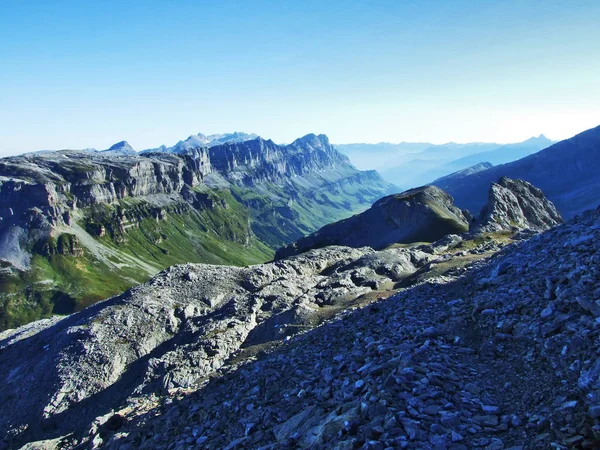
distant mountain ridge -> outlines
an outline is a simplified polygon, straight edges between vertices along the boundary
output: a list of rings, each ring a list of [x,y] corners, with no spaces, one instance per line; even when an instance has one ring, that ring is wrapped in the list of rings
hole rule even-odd
[[[348,156],[353,164],[360,169],[377,169],[386,180],[397,185],[402,190],[417,187],[429,183],[433,180],[483,162],[489,162],[495,165],[509,162],[523,157],[547,147],[555,142],[542,135],[514,144],[503,144],[482,142],[462,143],[449,142],[444,144],[418,143],[403,142],[396,144],[390,143],[366,144],[335,144],[336,148]]]
[[[531,183],[542,190],[548,199],[554,203],[564,218],[568,219],[586,210],[597,206],[600,200],[600,134],[600,126],[583,132],[569,139],[563,140],[535,153],[515,161],[490,168],[459,179],[439,179],[431,183],[446,191],[453,196],[457,205],[476,212],[486,203],[487,187],[492,182],[503,176],[522,179]]]
[[[124,155],[131,155],[139,153],[167,152],[172,153],[183,153],[194,148],[215,146],[231,142],[242,142],[259,138],[258,134],[241,132],[237,132],[206,135],[201,133],[189,136],[187,139],[179,141],[175,145],[168,147],[164,145],[154,148],[137,151],[125,140],[116,143],[106,150],[98,150],[95,148],[71,149],[49,150],[42,150],[24,153],[23,156],[28,155],[57,152],[55,151],[68,151],[99,152],[107,154],[114,154],[115,156]]]
[[[382,177],[404,189],[425,185],[438,178],[482,162],[489,162],[495,165],[512,161],[523,157],[549,146],[553,142],[542,136],[535,138],[531,138],[520,143],[510,144],[482,143],[457,144],[451,143],[430,147],[415,155],[405,156],[395,161],[391,161],[386,164],[387,168],[381,170]]]
[[[443,166],[442,169],[452,171],[459,170],[483,162],[488,162],[494,165],[504,164],[525,157],[542,149],[547,148],[556,142],[546,138],[543,134],[529,139],[520,143],[502,145],[495,149],[466,156],[451,162]]]
[[[360,143],[338,144],[333,144],[339,151],[348,156],[353,164],[358,168],[362,170],[377,169],[384,168],[386,164],[400,153],[404,153],[411,154],[420,152],[434,145],[430,143],[415,143],[405,142],[397,143],[381,142],[374,144]]]
[[[190,135],[187,139],[177,142],[173,147],[167,147],[163,145],[157,148],[143,150],[141,153],[150,152],[159,152],[182,153],[188,150],[200,147],[211,147],[232,142],[241,142],[253,140],[259,137],[257,134],[251,133],[251,134],[235,131],[237,132],[218,134],[206,135],[199,133],[196,135]]]
[[[491,163],[486,161],[486,162],[479,163],[469,167],[462,169],[440,178],[433,183],[448,182],[452,180],[460,179],[472,174],[486,170],[494,166]]]

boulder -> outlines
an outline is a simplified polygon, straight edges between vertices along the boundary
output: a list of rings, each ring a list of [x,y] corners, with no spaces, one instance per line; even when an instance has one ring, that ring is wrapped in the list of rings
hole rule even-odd
[[[506,177],[502,177],[490,186],[488,203],[482,210],[475,227],[475,232],[486,232],[532,230],[537,232],[547,230],[563,222],[562,217],[552,202],[545,197],[542,191],[526,181],[520,180],[514,180]]]

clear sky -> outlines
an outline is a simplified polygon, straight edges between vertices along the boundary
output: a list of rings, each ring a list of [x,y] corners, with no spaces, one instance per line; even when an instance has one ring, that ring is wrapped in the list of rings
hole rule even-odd
[[[431,1],[323,1],[227,1],[125,1],[0,0],[0,155],[43,149],[95,147],[101,149],[125,138],[137,149],[173,144],[193,133],[253,132],[283,143],[310,132],[328,134],[332,142],[427,141],[436,143],[478,141],[515,142],[541,133],[558,140],[600,124],[600,0]]]

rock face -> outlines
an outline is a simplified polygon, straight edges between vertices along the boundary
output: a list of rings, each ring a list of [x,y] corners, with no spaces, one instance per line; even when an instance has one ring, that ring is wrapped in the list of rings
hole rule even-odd
[[[147,284],[64,319],[34,323],[0,337],[0,366],[6,374],[0,396],[0,432],[7,448],[16,448],[27,442],[46,440],[36,448],[215,448],[405,448],[492,449],[515,448],[596,448],[600,433],[600,363],[595,356],[600,346],[600,210],[593,211],[527,240],[508,245],[502,251],[462,268],[451,264],[471,255],[457,238],[447,238],[426,253],[418,249],[373,250],[329,247],[277,262],[246,268],[183,265],[164,271]],[[293,335],[314,317],[348,298],[371,290],[377,283],[412,279],[415,283],[389,297],[343,313],[313,330]],[[268,340],[292,335],[273,348],[263,346]]]
[[[197,147],[176,155],[158,152],[142,155],[109,155],[79,151],[48,152],[0,159],[0,227],[32,223],[39,225],[55,225],[64,223],[64,215],[80,208],[116,203],[120,200],[162,194],[181,194],[185,188],[193,188],[201,184],[218,185],[218,179],[240,186],[252,186],[268,182],[282,184],[290,178],[332,171],[331,182],[360,173],[350,165],[347,158],[338,152],[330,145],[326,136],[307,135],[286,146],[279,146],[271,141],[260,138],[242,142],[234,142],[207,148]],[[107,151],[113,152],[130,149],[126,142],[120,142]],[[372,182],[377,182],[384,187],[383,192],[391,187],[379,181],[372,171]]]
[[[0,259],[10,265],[13,271],[0,274],[0,295],[9,294],[13,311],[8,313],[0,303],[0,329],[20,324],[33,314],[46,314],[53,309],[53,299],[67,294],[77,299],[102,299],[149,277],[170,265],[183,262],[200,262],[246,264],[269,260],[274,250],[332,221],[345,217],[395,190],[375,172],[360,172],[351,165],[346,157],[335,150],[324,135],[308,135],[283,147],[269,140],[238,134],[210,137],[211,146],[186,146],[176,153],[163,151],[135,153],[125,140],[104,151],[72,151],[42,152],[0,159]],[[76,237],[77,249],[66,253],[84,257],[78,262],[49,257],[56,254],[48,251],[63,234]],[[98,280],[93,293],[88,288],[91,270]],[[40,288],[40,296],[25,287],[32,283]],[[117,279],[113,289],[104,289]]]
[[[503,176],[497,183],[492,183],[489,192],[489,202],[482,210],[476,226],[476,232],[491,232],[505,230],[510,231],[527,229],[539,232],[553,227],[563,222],[562,218],[553,203],[548,200],[540,189],[523,180],[513,180]]]
[[[468,221],[463,212],[454,206],[451,197],[438,188],[431,186],[426,186],[383,198],[375,203],[371,208],[362,213],[327,226],[277,251],[276,258],[281,258],[329,245],[344,245],[354,247],[369,246],[375,249],[381,249],[395,243],[411,243],[423,241],[432,242],[448,234],[465,232],[469,229]]]
[[[503,176],[528,181],[542,190],[548,199],[552,201],[565,219],[597,206],[600,195],[600,184],[597,177],[600,172],[600,126],[581,133],[569,139],[557,143],[536,153],[513,162],[501,165],[455,180],[439,180],[433,183],[453,196],[457,206],[474,211],[480,210],[486,202],[489,185]]]

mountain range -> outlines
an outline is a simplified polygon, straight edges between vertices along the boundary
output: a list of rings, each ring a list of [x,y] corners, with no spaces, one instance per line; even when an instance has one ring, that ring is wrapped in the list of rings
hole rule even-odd
[[[68,151],[42,152],[0,159],[0,328],[12,327],[53,313],[70,313],[146,280],[161,270],[175,263],[196,262],[245,265],[271,260],[276,249],[331,222],[368,208],[377,199],[397,190],[373,171],[359,171],[321,135],[307,135],[284,147],[258,137],[233,133],[202,138],[206,144],[192,146],[198,136],[179,143],[171,150],[136,153],[124,140],[105,151]]]
[[[242,142],[257,139],[259,136],[254,133],[250,134],[242,132],[235,132],[229,133],[207,135],[200,133],[190,136],[186,139],[178,142],[172,147],[161,146],[156,148],[144,150],[140,153],[148,153],[160,151],[160,152],[183,153],[188,150],[200,147],[210,147],[232,142]]]
[[[339,150],[346,154],[357,167],[377,169],[385,179],[396,185],[402,190],[427,184],[438,178],[479,163],[487,162],[495,165],[510,162],[536,152],[551,145],[554,142],[541,135],[516,144],[472,143],[461,144],[452,142],[439,145],[427,143],[408,143],[392,144],[388,143],[372,144],[351,144],[335,145]]]
[[[581,133],[569,139],[556,143],[545,149],[515,161],[493,167],[465,176],[454,175],[436,180],[432,183],[453,196],[456,204],[471,211],[477,211],[485,204],[488,184],[502,176],[526,180],[539,187],[556,206],[565,218],[570,218],[597,205],[600,192],[600,126]]]

